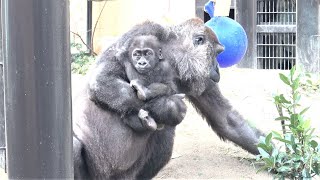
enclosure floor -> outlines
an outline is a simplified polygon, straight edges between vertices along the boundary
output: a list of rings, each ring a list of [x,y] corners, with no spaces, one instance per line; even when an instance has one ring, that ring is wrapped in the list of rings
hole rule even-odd
[[[173,156],[168,165],[159,173],[155,179],[272,179],[272,177],[265,172],[256,173],[257,167],[254,163],[255,156],[249,154],[240,148],[235,146],[231,143],[221,141],[210,128],[204,120],[198,115],[193,107],[188,102],[188,111],[186,117],[181,124],[177,126]],[[221,70],[221,80],[219,84],[224,96],[228,98],[235,108],[253,125],[265,132],[272,130],[280,130],[279,122],[272,120],[277,117],[276,110],[272,102],[272,94],[279,92],[286,91],[285,87],[278,77],[279,71],[271,70],[257,70],[247,69],[227,68]],[[320,115],[318,109],[320,106],[320,96],[313,96],[311,97],[303,97],[302,105],[311,106],[308,115],[314,120],[319,119]],[[73,75],[73,90],[78,90],[83,80],[82,76]],[[6,176],[0,168],[0,179],[6,179]],[[320,121],[313,123],[315,127],[320,127]]]
[[[181,124],[177,126],[173,156],[168,165],[157,175],[156,179],[260,179],[272,179],[272,177],[265,172],[256,173],[258,167],[254,164],[255,160],[255,156],[249,154],[245,151],[229,142],[226,143],[220,140],[207,124],[196,112],[192,106],[188,103],[188,111],[186,117]],[[228,98],[233,105],[250,123],[265,132],[272,130],[280,130],[279,122],[272,120],[277,117],[277,112],[272,102],[272,95],[286,90],[285,86],[279,79],[278,75],[281,71],[271,70],[258,70],[231,68],[221,69],[221,79],[219,83],[221,91],[223,92],[224,96]],[[319,120],[320,114],[319,110],[320,104],[320,96],[316,97],[304,98],[303,104],[307,106],[311,105],[308,116],[315,120]],[[314,122],[314,127],[320,127],[320,121]],[[282,71],[284,74],[289,71]],[[320,179],[319,177],[314,179]]]

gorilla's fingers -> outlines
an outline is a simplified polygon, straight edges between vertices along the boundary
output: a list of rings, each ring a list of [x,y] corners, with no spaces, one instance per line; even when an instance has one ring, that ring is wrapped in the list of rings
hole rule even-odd
[[[175,94],[172,96],[178,97],[176,98],[184,99],[186,95],[182,93],[178,93],[180,94]]]

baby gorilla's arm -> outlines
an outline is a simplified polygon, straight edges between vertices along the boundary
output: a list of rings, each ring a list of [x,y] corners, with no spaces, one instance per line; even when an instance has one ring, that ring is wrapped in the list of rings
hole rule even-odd
[[[136,79],[130,82],[130,84],[133,88],[137,90],[137,95],[140,100],[146,101],[160,96],[169,95],[173,94],[173,90],[166,85],[167,84],[159,83],[153,83],[151,84],[147,87],[143,86],[143,84],[140,80]]]

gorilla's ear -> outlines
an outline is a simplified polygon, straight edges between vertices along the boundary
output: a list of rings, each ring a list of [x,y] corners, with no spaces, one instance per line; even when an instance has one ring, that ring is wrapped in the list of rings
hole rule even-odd
[[[218,43],[214,46],[216,46],[215,49],[217,54],[219,54],[224,51],[225,47],[224,49],[224,46],[219,43]]]
[[[158,55],[159,60],[163,60],[162,50],[163,49],[159,48]]]
[[[217,83],[220,81],[220,77],[219,66],[220,65],[216,64],[213,63],[211,68],[210,71],[210,79]]]

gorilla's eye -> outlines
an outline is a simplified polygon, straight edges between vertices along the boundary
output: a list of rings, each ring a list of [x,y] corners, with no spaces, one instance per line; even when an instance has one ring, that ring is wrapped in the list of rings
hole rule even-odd
[[[199,35],[199,36],[194,37],[193,41],[194,45],[200,45],[204,44],[205,39],[203,35]]]
[[[135,51],[133,54],[133,56],[141,56],[139,52]]]
[[[152,56],[154,54],[150,51],[147,51],[146,54],[146,56]]]

